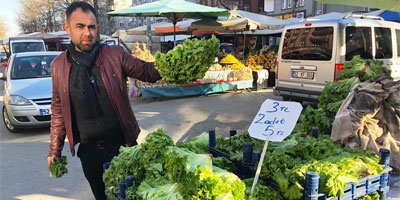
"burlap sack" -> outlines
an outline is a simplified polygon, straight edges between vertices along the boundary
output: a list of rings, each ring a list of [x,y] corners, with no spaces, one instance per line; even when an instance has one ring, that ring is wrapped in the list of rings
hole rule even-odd
[[[396,174],[400,172],[400,85],[400,81],[394,82],[390,76],[386,75],[381,75],[372,80],[355,85],[352,90],[342,104],[337,113],[332,128],[331,139],[344,145],[352,148],[367,149],[378,154],[380,148],[390,149],[391,153],[390,164]]]

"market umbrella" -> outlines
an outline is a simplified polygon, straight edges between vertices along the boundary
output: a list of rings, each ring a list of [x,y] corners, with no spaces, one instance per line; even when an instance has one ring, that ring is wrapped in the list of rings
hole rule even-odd
[[[378,0],[315,0],[317,1],[324,4],[336,4],[340,5],[357,6],[372,8],[379,8],[379,9],[395,11],[399,12],[400,10],[400,1],[398,0],[384,0],[386,1]]]
[[[242,30],[246,29],[249,20],[242,18],[231,20],[223,21],[225,20],[219,20],[211,18],[206,18],[201,20],[194,22],[190,25],[189,29],[193,30],[210,31],[217,31],[221,32],[230,31]]]
[[[112,16],[127,16],[150,17],[165,17],[172,21],[175,28],[177,22],[185,18],[200,19],[210,17],[229,16],[229,12],[225,9],[217,8],[201,5],[196,3],[188,2],[184,0],[161,0],[154,2],[148,3],[137,6],[132,7],[125,9],[109,12],[108,11],[107,15]],[[176,44],[175,31],[174,32],[174,45]]]

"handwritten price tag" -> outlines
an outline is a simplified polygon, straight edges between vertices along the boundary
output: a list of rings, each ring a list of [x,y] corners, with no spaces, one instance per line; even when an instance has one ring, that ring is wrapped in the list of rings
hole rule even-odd
[[[266,140],[269,135],[269,141],[273,141],[280,142],[288,136],[290,135],[294,128],[303,108],[300,103],[296,102],[277,101],[269,99],[267,99],[262,105],[250,126],[248,131],[252,137],[257,139]]]

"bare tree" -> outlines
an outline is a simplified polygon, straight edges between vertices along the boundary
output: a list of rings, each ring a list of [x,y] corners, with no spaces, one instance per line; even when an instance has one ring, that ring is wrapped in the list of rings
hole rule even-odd
[[[78,0],[19,0],[21,4],[21,11],[19,15],[18,21],[22,31],[26,33],[33,32],[51,32],[56,31],[63,30],[62,23],[66,21],[65,17],[65,12],[68,6],[73,2]],[[97,15],[97,20],[100,25],[100,33],[108,35],[114,32],[112,24],[114,22],[109,20],[106,14],[108,12],[111,10],[111,6],[113,1],[109,0],[83,0],[90,4],[95,8]]]
[[[6,38],[8,34],[8,29],[6,23],[2,20],[5,18],[0,18],[0,40],[2,40]]]
[[[20,27],[23,32],[50,32],[57,31],[62,29],[62,18],[61,9],[62,1],[52,0],[20,0],[21,6],[21,10],[19,14],[18,21]]]
[[[96,11],[97,15],[97,21],[100,26],[100,34],[110,35],[114,32],[116,31],[116,30],[113,25],[114,21],[113,18],[109,18],[106,13],[111,11],[111,7],[113,3],[113,1],[111,0],[88,0],[89,3],[91,3]]]

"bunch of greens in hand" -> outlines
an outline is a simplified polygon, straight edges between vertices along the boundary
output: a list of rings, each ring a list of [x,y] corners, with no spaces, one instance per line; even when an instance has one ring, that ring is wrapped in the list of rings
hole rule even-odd
[[[60,159],[60,161],[59,163],[54,155],[51,163],[51,167],[50,176],[52,179],[55,175],[56,178],[61,178],[64,174],[68,173],[68,169],[66,167],[67,163],[68,164],[66,156],[62,156]]]

